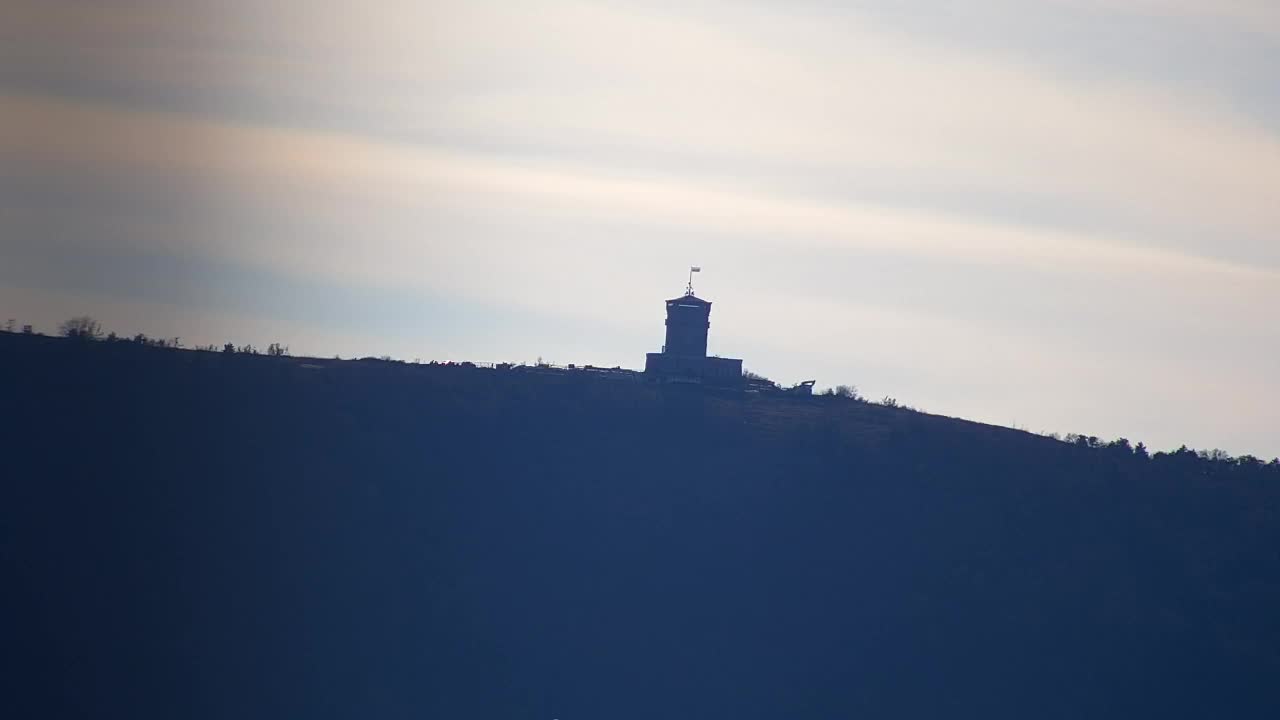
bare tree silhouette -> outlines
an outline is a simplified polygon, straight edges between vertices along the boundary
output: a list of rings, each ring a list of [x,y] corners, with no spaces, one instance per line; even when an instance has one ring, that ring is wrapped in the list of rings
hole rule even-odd
[[[102,329],[100,324],[88,315],[70,318],[59,325],[59,333],[65,337],[86,340],[96,340],[102,336]]]

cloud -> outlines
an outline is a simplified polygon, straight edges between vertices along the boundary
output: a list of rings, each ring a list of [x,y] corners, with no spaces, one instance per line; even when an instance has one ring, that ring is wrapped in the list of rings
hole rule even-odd
[[[1194,248],[1215,237],[1214,255],[1278,264],[1269,236],[1280,217],[1280,148],[1273,133],[1205,96],[1117,77],[1104,80],[1062,77],[1006,55],[931,43],[857,13],[801,13],[711,3],[681,14],[625,3],[459,3],[392,3],[379,13],[359,13],[346,3],[328,3],[324,12],[293,12],[294,5],[229,5],[196,21],[171,11],[151,19],[149,5],[82,22],[32,22],[26,65],[41,66],[36,46],[76,48],[79,89],[107,75],[131,99],[250,124],[317,129],[383,140],[405,140],[436,148],[510,150],[620,168],[644,167],[659,173],[724,177],[792,195],[821,193],[857,203],[862,195],[944,202],[950,195],[1009,214],[1009,204],[1070,206],[1073,215],[1131,235],[1130,243]]]
[[[553,210],[723,231],[777,232],[817,246],[834,246],[947,258],[959,262],[1031,264],[1086,270],[1224,275],[1273,281],[1276,270],[1068,233],[949,218],[941,214],[817,200],[676,177],[628,176],[569,166],[544,167],[439,148],[308,130],[253,127],[171,114],[128,110],[87,103],[9,96],[0,98],[5,111],[5,154],[27,173],[52,173],[96,184],[118,174],[154,187],[185,185],[217,206],[229,195],[251,205],[257,197],[285,212],[325,212],[314,200],[386,207],[446,203],[478,210],[495,207]],[[226,250],[237,259],[255,252],[256,241],[245,239]],[[371,277],[384,278],[397,272],[393,265],[368,268]],[[273,242],[260,249],[268,261],[280,246]],[[273,261],[292,265],[294,258],[277,255]],[[365,242],[398,242],[373,236]]]
[[[1280,8],[1265,0],[1056,0],[1065,6],[1109,11],[1113,13],[1138,14],[1150,17],[1183,18],[1199,21],[1214,21],[1222,23],[1239,32],[1261,33],[1274,37],[1280,37]]]

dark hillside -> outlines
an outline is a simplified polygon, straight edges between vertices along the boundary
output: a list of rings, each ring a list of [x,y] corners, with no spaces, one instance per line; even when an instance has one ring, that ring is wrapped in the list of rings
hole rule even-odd
[[[577,374],[237,355],[0,334],[6,445],[0,511],[4,579],[6,717],[377,718],[886,718],[1275,717],[1280,710],[1280,466],[1178,453],[1147,457],[1116,445],[1098,447],[834,397],[791,398],[648,384]]]

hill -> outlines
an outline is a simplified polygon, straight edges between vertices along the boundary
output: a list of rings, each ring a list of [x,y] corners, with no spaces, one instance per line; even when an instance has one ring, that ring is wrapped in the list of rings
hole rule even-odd
[[[407,718],[1275,717],[1280,699],[1280,465],[1179,452],[1149,456],[1123,443],[1063,442],[1023,432],[833,397],[789,397],[642,383],[601,374],[252,356],[0,334],[7,447],[0,515],[6,583],[8,716]]]

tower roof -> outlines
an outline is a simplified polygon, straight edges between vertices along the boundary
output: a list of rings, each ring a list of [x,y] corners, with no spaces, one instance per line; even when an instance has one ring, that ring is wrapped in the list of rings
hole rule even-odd
[[[710,305],[710,302],[697,297],[692,294],[687,294],[678,298],[671,299],[666,301],[668,304],[673,303],[697,304],[704,305]]]

